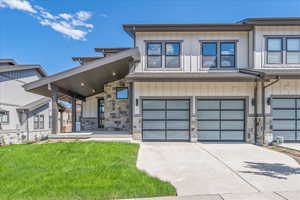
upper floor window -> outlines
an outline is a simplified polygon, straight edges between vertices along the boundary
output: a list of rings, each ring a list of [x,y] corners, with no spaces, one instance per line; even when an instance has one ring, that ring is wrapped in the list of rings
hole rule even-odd
[[[217,43],[215,42],[203,42],[202,45],[202,61],[203,67],[210,68],[216,68],[217,66]]]
[[[147,45],[147,68],[179,68],[180,66],[180,56],[181,50],[180,43],[178,42],[171,42],[166,41],[168,42],[148,42]]]
[[[233,42],[221,42],[220,45],[220,59],[221,67],[235,67],[235,43]]]
[[[0,111],[0,123],[9,123],[9,111]]]
[[[34,115],[34,129],[44,129],[44,115]]]
[[[165,52],[166,50],[165,57],[165,64],[166,68],[171,68],[180,67],[180,45],[179,43],[171,42],[167,42],[169,43],[165,43]]]
[[[268,37],[266,40],[266,50],[267,54],[266,57],[266,64],[300,64],[300,37]]]
[[[161,68],[162,66],[162,44],[160,43],[148,43],[147,46],[147,67],[150,68]]]
[[[236,53],[236,46],[235,42],[225,42],[219,41],[221,42],[202,42],[202,66],[205,68],[230,68],[235,67],[236,63],[235,61]]]
[[[287,38],[287,43],[286,41],[287,46],[286,53],[286,60],[287,64],[299,64],[300,62],[300,38]]]
[[[268,38],[267,41],[267,63],[270,64],[282,64],[283,62],[282,58],[283,50],[283,45],[282,38]]]

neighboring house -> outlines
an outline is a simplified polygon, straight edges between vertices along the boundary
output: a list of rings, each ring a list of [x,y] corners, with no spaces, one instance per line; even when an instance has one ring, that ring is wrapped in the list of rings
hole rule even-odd
[[[46,72],[38,65],[20,65],[11,59],[0,59],[0,144],[15,144],[38,140],[47,136],[50,132],[49,125],[49,114],[50,112],[49,103],[51,99],[40,95],[30,93],[24,90],[23,85],[33,81],[35,81],[47,76]]]
[[[104,48],[95,50],[103,53],[104,57],[77,57],[72,59],[79,61],[82,65],[72,69],[49,76],[25,85],[25,90],[52,98],[52,115],[57,118],[57,98],[64,98],[68,95],[75,114],[75,100],[79,98],[83,103],[81,126],[83,130],[113,130],[126,131],[132,134],[135,139],[141,139],[145,141],[243,141],[259,144],[267,143],[278,136],[283,136],[286,141],[300,141],[300,18],[249,18],[236,23],[226,24],[141,24],[123,25],[124,30],[133,38],[133,48]],[[75,125],[75,117],[73,114],[73,132]],[[53,134],[57,133],[57,129],[52,129]]]

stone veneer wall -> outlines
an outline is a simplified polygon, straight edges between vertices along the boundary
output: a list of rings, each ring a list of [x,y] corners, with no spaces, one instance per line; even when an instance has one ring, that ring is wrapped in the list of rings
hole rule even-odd
[[[124,80],[119,80],[117,81],[111,82],[104,85],[104,92],[93,97],[92,101],[89,101],[90,104],[95,104],[94,108],[96,108],[92,110],[94,116],[97,116],[97,103],[98,98],[104,98],[105,110],[104,130],[121,131],[129,131],[130,127],[129,103],[129,99],[116,99],[116,87],[129,87],[129,83]],[[82,122],[82,130],[97,130],[98,126],[97,117],[83,117],[86,115],[83,115]],[[92,105],[85,105],[88,106]]]
[[[27,133],[19,130],[12,130],[10,131],[1,131],[0,134],[0,146],[3,145],[18,144],[22,144],[30,142],[35,142],[40,141],[46,139],[50,133],[50,131],[48,130],[35,131],[31,131],[29,135],[29,140],[27,140]]]

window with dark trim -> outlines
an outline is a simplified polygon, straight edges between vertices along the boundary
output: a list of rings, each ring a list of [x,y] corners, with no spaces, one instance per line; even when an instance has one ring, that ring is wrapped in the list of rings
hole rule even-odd
[[[283,38],[267,38],[267,64],[283,64]]]
[[[217,42],[203,42],[202,45],[202,63],[203,67],[208,68],[216,68],[217,66]]]
[[[126,87],[117,87],[116,90],[116,98],[119,99],[128,99],[128,88]]]
[[[300,38],[286,38],[286,63],[289,64],[300,64]]]
[[[202,67],[205,68],[235,68],[236,66],[236,42],[228,41],[216,41],[208,42],[210,41],[205,42],[207,41],[201,43],[202,47],[201,49],[202,53]]]
[[[229,68],[235,67],[235,43],[233,42],[221,42],[220,45],[220,66],[223,67],[231,67]]]
[[[9,111],[0,111],[0,123],[7,123],[5,124],[9,123]]]
[[[162,43],[160,42],[151,42],[147,43],[147,67],[150,68],[161,68],[162,66]]]
[[[45,123],[44,119],[44,115],[35,115],[33,116],[34,124],[34,129],[44,129],[44,121]]]
[[[98,99],[98,128],[104,128],[104,118],[105,120],[104,113],[105,106],[104,102],[104,99],[100,98],[102,99]]]
[[[165,45],[165,67],[168,68],[179,68],[180,66],[180,43],[176,42],[166,42]]]

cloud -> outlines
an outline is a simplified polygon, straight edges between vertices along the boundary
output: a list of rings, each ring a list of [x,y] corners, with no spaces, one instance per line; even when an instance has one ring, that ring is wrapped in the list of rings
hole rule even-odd
[[[86,35],[93,30],[94,26],[93,25],[85,22],[92,17],[92,13],[87,11],[82,11],[84,10],[79,11],[74,14],[62,13],[55,15],[48,11],[44,8],[40,6],[35,5],[35,6],[31,5],[29,1],[25,0],[0,0],[0,8],[5,8],[16,9],[28,12],[32,16],[36,18],[42,26],[47,26],[60,33],[66,36],[75,40],[86,40]]]
[[[77,18],[82,21],[84,21],[88,20],[92,16],[90,12],[84,11],[80,11],[76,13]]]
[[[49,26],[56,31],[68,36],[72,38],[72,39],[79,40],[85,40],[85,35],[86,37],[87,33],[86,31],[79,30],[81,29],[76,29],[69,24],[69,23],[62,21],[60,22],[50,21],[46,19],[42,20],[39,22],[44,26]]]
[[[66,13],[62,13],[58,15],[60,16],[58,17],[60,17],[66,20],[70,20],[72,17],[72,15]]]
[[[7,7],[11,9],[15,9],[25,11],[32,13],[37,13],[37,12],[30,3],[31,2],[29,2],[25,0],[0,0],[0,7],[5,8]]]

